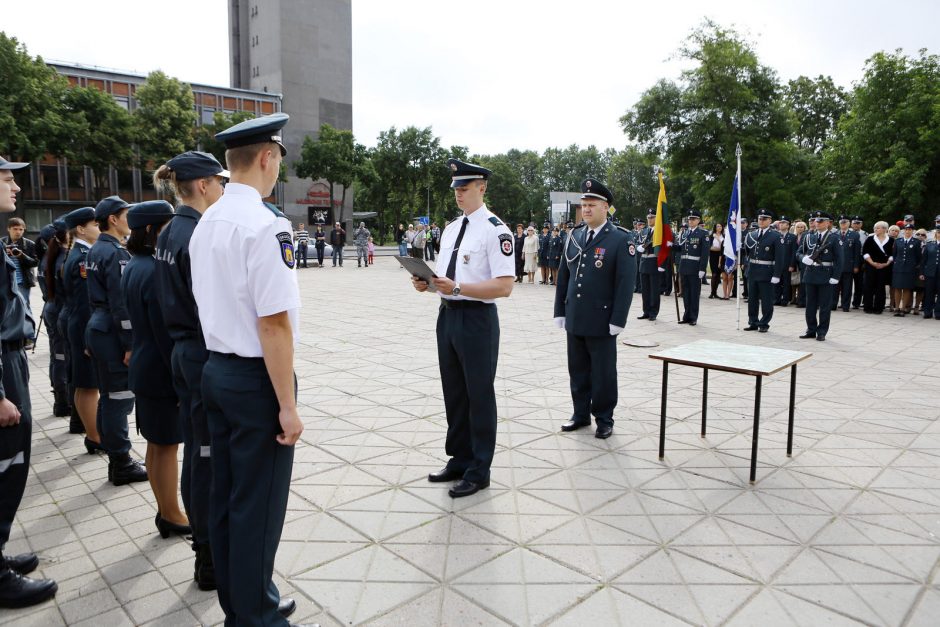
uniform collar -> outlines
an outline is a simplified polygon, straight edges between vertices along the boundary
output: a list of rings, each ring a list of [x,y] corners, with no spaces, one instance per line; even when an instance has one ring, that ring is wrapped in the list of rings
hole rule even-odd
[[[469,219],[469,223],[484,221],[488,220],[488,210],[486,205],[484,202],[478,209],[474,211],[470,214],[464,214],[460,217],[466,217]],[[526,236],[525,232],[523,232],[523,236]]]
[[[120,244],[119,240],[113,236],[107,233],[101,233],[99,236],[98,241],[112,242]]]
[[[93,245],[84,240],[76,237],[73,241],[73,243],[77,243],[89,248]]]
[[[255,198],[260,202],[262,199],[260,194],[257,189],[248,185],[230,182],[226,184],[224,191],[224,195],[232,195],[247,196]]]
[[[194,218],[197,222],[203,216],[198,211],[191,207],[187,205],[180,205],[176,210],[175,215],[190,218]]]

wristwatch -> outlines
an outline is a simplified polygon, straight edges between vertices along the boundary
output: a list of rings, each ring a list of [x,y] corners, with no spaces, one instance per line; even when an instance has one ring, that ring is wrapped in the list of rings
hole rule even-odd
[[[460,285],[459,283],[455,283],[455,285],[452,291],[452,295],[455,296],[459,296],[461,291]]]

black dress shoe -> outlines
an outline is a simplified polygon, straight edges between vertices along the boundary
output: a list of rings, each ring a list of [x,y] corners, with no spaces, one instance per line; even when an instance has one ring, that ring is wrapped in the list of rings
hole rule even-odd
[[[818,341],[825,341],[826,337],[825,335],[817,335],[815,339]]]
[[[277,611],[282,617],[286,618],[295,612],[297,607],[296,603],[293,599],[287,598],[281,598],[278,605]]]
[[[476,483],[462,479],[449,489],[448,494],[453,498],[458,498],[468,496],[474,494],[480,490],[489,487],[490,483],[489,480],[480,483]]]
[[[681,320],[677,323],[680,324],[688,324],[689,322],[685,320]]]
[[[58,588],[56,582],[50,579],[33,579],[22,575],[11,568],[5,567],[0,572],[0,607],[7,608],[21,608],[38,604],[54,596]]]
[[[758,330],[758,326],[756,325],[749,325],[742,330],[747,331],[753,331]]]
[[[595,434],[595,438],[601,439],[605,439],[609,438],[612,434],[612,426],[608,425],[604,425],[597,428]]]
[[[657,318],[657,316],[653,315],[654,316],[649,316],[648,320],[651,321],[655,321]]]
[[[155,521],[156,527],[161,537],[167,539],[171,534],[182,535],[188,535],[192,533],[192,529],[190,525],[183,525],[174,523],[162,518],[158,511]]]
[[[804,334],[799,336],[800,339],[811,339],[816,338],[816,334],[807,331]]]
[[[435,473],[430,473],[428,476],[428,482],[446,482],[460,480],[463,476],[464,472],[455,470],[448,467],[446,467]]]
[[[697,325],[697,321],[691,321],[688,323],[692,326],[696,326]]]
[[[637,317],[637,319],[641,320],[644,319],[648,319],[650,316],[644,313],[643,315]]]
[[[3,563],[0,563],[0,570],[5,566],[13,570],[21,575],[26,575],[35,570],[39,564],[39,560],[35,553],[26,553],[10,557],[3,557]]]
[[[566,432],[570,432],[585,427],[590,426],[590,421],[584,422],[572,419],[565,423],[561,427],[561,431]]]
[[[765,326],[763,326],[758,328],[758,332],[761,333],[766,333],[769,331],[769,327]]]

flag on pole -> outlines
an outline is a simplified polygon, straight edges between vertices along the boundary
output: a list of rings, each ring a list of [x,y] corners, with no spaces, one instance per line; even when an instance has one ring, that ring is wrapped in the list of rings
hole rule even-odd
[[[669,248],[673,246],[673,236],[669,220],[667,206],[667,202],[662,171],[658,171],[658,177],[660,189],[657,203],[656,218],[653,234],[653,247],[655,252],[657,252],[657,265],[661,267],[665,263],[669,256]]]
[[[734,181],[725,232],[724,247],[723,253],[725,257],[725,270],[730,272],[736,262],[738,249],[738,240],[737,236],[739,213],[740,206],[738,192],[738,178],[736,174]]]

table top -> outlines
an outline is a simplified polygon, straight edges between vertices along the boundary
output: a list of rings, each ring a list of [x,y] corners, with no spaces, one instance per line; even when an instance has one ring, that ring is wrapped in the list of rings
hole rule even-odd
[[[678,346],[656,353],[649,354],[650,358],[678,364],[744,374],[766,376],[780,371],[812,356],[811,352],[785,350],[761,346],[746,345],[709,340],[702,340]]]

